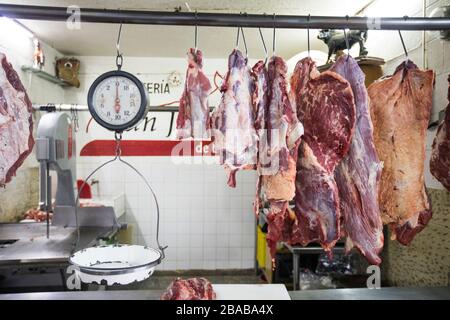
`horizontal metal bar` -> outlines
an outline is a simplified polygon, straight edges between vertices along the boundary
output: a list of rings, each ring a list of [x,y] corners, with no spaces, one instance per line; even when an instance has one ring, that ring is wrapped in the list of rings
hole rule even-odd
[[[45,111],[49,112],[62,111],[88,111],[88,107],[86,106],[75,104],[54,104],[48,103],[50,104],[33,104],[32,107],[34,111]]]
[[[307,29],[340,29],[344,28],[355,29],[408,30],[441,30],[450,29],[450,18],[406,17],[385,17],[381,18],[363,17],[311,16],[306,16],[263,14],[234,14],[212,13],[176,12],[146,11],[130,10],[96,9],[80,8],[80,14],[81,22],[138,24],[157,25],[209,26],[222,27],[249,27]],[[17,19],[24,19],[58,21],[66,21],[72,16],[72,11],[65,7],[58,7],[0,4],[0,15]]]
[[[88,106],[84,105],[70,104],[33,104],[33,110],[36,111],[54,112],[57,111],[89,111]],[[150,106],[148,110],[151,112],[178,112],[180,107],[176,106]],[[210,107],[210,112],[215,108]]]

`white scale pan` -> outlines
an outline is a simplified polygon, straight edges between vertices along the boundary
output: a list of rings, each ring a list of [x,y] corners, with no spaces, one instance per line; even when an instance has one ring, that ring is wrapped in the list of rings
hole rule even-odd
[[[130,164],[119,157],[121,152],[120,147],[121,135],[116,133],[116,157],[104,163],[97,168],[85,179],[85,183],[99,170],[113,161],[118,160],[130,168],[139,175],[153,196],[156,206],[157,221],[156,226],[156,242],[158,249],[151,248],[146,246],[117,244],[112,245],[96,246],[80,250],[74,253],[69,260],[72,265],[76,266],[76,273],[81,281],[85,283],[94,283],[104,285],[113,285],[118,284],[123,285],[135,282],[143,281],[152,275],[156,266],[164,259],[164,248],[159,243],[159,205],[155,194],[149,183],[142,174]],[[77,214],[77,210],[75,210],[78,231],[77,244],[79,240],[79,230]],[[76,203],[78,203],[79,197],[79,192],[78,194]],[[79,190],[83,189],[84,185],[82,185]]]
[[[145,280],[152,275],[156,266],[161,262],[162,256],[160,251],[152,248],[136,245],[110,245],[106,246],[98,246],[80,250],[70,257],[70,263],[76,266],[76,273],[80,280],[85,283],[94,283],[111,286],[117,284],[125,285],[133,282]]]

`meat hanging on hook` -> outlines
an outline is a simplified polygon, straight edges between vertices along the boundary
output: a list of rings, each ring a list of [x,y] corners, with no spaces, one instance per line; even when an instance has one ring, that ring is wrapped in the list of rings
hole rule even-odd
[[[251,70],[248,66],[248,60],[237,47],[230,54],[228,61],[228,71],[221,88],[222,96],[221,100],[212,117],[212,132],[214,139],[213,147],[215,152],[220,158],[220,164],[224,165],[228,178],[228,184],[231,188],[236,186],[236,173],[238,170],[255,169],[257,154],[257,134],[255,129],[253,111],[253,102],[254,82]],[[239,26],[236,44],[238,45],[239,35],[241,29]]]
[[[198,40],[198,26],[195,24],[194,35],[194,48],[189,49],[187,55],[188,65],[183,93],[179,103],[179,110],[177,118],[177,139],[210,139],[210,121],[208,97],[212,88],[209,80],[202,70],[203,66],[203,52],[197,48]]]

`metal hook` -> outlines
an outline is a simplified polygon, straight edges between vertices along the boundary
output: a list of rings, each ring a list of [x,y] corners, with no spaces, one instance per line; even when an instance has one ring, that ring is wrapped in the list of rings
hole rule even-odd
[[[275,56],[275,48],[276,44],[275,46],[276,40],[276,28],[275,23],[276,15],[274,12],[273,17],[273,49],[272,47],[273,51],[273,56]]]
[[[243,28],[241,27],[240,27],[242,35],[242,37],[243,41],[246,54],[246,58],[248,58],[248,50],[245,37]]]
[[[117,41],[116,44],[117,55],[116,58],[116,65],[119,71],[121,69],[123,62],[123,57],[121,52],[120,51],[120,43],[122,27],[122,23],[121,23],[119,28]]]
[[[310,57],[310,16],[312,15],[308,14],[307,21],[307,43],[308,57]]]
[[[242,37],[244,45],[246,56],[247,60],[249,55],[248,52],[248,48],[246,42],[246,40],[244,32],[242,25],[240,28],[241,28]],[[244,15],[247,19],[248,15],[246,12],[245,12],[240,14]]]
[[[236,46],[236,48],[237,50],[239,46],[239,42],[240,30],[242,28],[238,27],[237,30]]]
[[[195,55],[197,52],[197,43],[198,33],[197,16],[197,9],[195,12],[195,26],[194,43],[195,45],[194,50]]]
[[[247,59],[248,57],[248,49],[246,43],[246,41],[243,29],[242,27],[238,27],[237,37],[236,42],[236,48],[234,49],[238,50],[239,46],[239,42],[240,34],[242,31],[242,36],[245,50]]]
[[[118,35],[116,45],[117,55],[121,55],[120,50],[120,42],[121,36],[122,26],[122,22],[119,27]]]
[[[408,54],[408,52],[403,38],[400,30],[398,30],[398,31],[400,38],[405,54],[406,60],[408,60],[409,59]]]
[[[343,32],[344,30],[345,44],[346,42],[347,56],[346,60],[347,62],[350,56],[350,49],[349,42],[346,30],[344,27]]]
[[[70,108],[71,118],[74,125],[74,132],[78,132],[79,126],[78,116],[78,112],[75,108],[75,105],[72,104]]]
[[[268,60],[268,53],[264,38],[260,27],[258,27],[259,32],[263,46],[264,47],[265,57],[264,64],[266,64]]]
[[[348,38],[346,31],[346,29],[344,29],[345,40],[346,42],[347,52],[347,56],[346,61],[348,61],[350,56],[350,46]],[[346,17],[347,22],[348,24],[349,17],[347,14]]]

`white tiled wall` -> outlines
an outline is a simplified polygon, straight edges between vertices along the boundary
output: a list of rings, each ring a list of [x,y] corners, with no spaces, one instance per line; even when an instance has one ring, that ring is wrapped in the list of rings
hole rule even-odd
[[[255,219],[252,212],[252,205],[256,180],[254,172],[238,172],[236,189],[229,188],[226,184],[226,178],[223,168],[213,164],[172,164],[170,157],[125,157],[124,159],[137,168],[148,180],[157,195],[160,208],[160,243],[167,246],[166,259],[160,268],[168,270],[177,269],[207,269],[250,268],[254,267],[255,243]],[[155,246],[156,208],[150,193],[137,175],[129,169],[115,163],[99,172],[96,177],[99,181],[100,197],[108,197],[124,191],[127,199],[125,221],[133,227],[133,242]],[[103,161],[109,160],[109,157],[82,157],[79,163],[79,177],[85,176]],[[93,186],[94,198],[99,195],[97,189]]]

